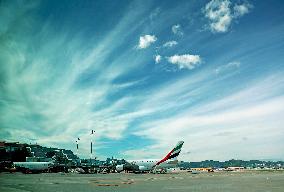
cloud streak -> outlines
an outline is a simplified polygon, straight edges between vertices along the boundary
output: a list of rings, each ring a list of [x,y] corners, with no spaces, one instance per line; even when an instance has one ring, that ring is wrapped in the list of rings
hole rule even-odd
[[[258,141],[264,139],[268,136],[277,140],[284,135],[284,132],[278,130],[278,126],[284,123],[280,118],[283,111],[283,96],[271,98],[272,95],[278,95],[278,91],[284,86],[282,84],[283,80],[278,79],[280,76],[271,76],[265,80],[265,85],[262,81],[252,84],[250,88],[244,89],[230,96],[226,96],[218,101],[206,102],[198,107],[190,108],[183,112],[162,120],[153,121],[148,123],[143,126],[143,130],[137,132],[138,135],[147,136],[159,141],[158,143],[165,146],[169,146],[169,142],[175,139],[182,138],[187,141],[192,141],[189,143],[185,142],[185,148],[191,150],[192,154],[184,154],[184,158],[189,155],[192,160],[208,159],[209,157],[222,160],[230,158],[246,158],[246,151],[238,152],[237,156],[232,153],[242,146],[246,146],[248,151],[254,151],[254,156],[250,158],[262,158],[263,145],[257,145]],[[225,155],[219,154],[224,152],[223,143],[230,143],[230,152]],[[223,135],[223,138],[216,140],[216,134],[221,134],[229,131],[231,134]],[[208,149],[205,156],[199,153],[199,149]],[[278,143],[277,152],[283,154],[280,149],[283,145]],[[214,148],[214,154],[210,152],[211,146]],[[247,141],[242,140],[243,136],[247,138]],[[248,147],[246,142],[253,144]],[[154,133],[159,129],[159,135]],[[273,134],[277,129],[279,134]],[[205,143],[202,138],[207,138]]]
[[[95,45],[90,47],[82,46],[85,39],[79,36],[70,42],[68,30],[61,33],[53,31],[47,24],[43,32],[38,33],[37,37],[46,43],[34,42],[35,37],[27,36],[23,39],[20,32],[9,33],[10,37],[6,39],[1,46],[1,50],[6,50],[1,57],[1,75],[1,112],[0,123],[1,131],[7,132],[12,140],[29,142],[35,139],[38,143],[55,146],[72,145],[74,138],[81,137],[91,129],[96,128],[98,138],[110,138],[116,140],[122,137],[123,133],[132,119],[140,115],[127,112],[120,115],[121,109],[126,108],[135,100],[131,97],[119,98],[113,101],[111,107],[107,105],[109,94],[122,91],[131,86],[139,84],[139,81],[129,81],[116,84],[111,83],[116,79],[132,69],[130,64],[127,68],[121,68],[121,64],[127,59],[131,58],[133,67],[144,61],[133,54],[131,46],[127,49],[112,62],[107,65],[102,65],[113,52],[123,41],[117,37],[132,33],[126,26],[140,17],[141,10],[135,13],[129,10],[114,29],[99,43],[89,38],[90,43]],[[28,24],[34,21],[35,25],[39,25],[36,20],[29,16],[29,12],[22,10],[27,16],[15,16],[14,20],[29,19]],[[36,51],[31,51],[28,46],[38,46]],[[22,27],[22,32],[30,30],[28,25]],[[105,106],[99,110],[93,110],[100,105]],[[135,62],[134,57],[140,59]],[[48,31],[47,36],[44,31]],[[10,26],[14,27],[11,22]]]
[[[231,62],[225,65],[219,66],[219,67],[215,69],[216,74],[219,74],[227,72],[231,70],[238,69],[240,67],[241,63],[237,61],[233,61],[235,62]]]

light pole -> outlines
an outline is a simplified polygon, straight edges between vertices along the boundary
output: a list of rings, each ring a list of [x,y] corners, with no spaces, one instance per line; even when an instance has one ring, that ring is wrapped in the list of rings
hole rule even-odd
[[[76,143],[76,154],[79,159],[79,144],[80,138],[77,138]]]
[[[93,136],[95,131],[93,129],[91,132],[91,144],[90,148],[91,146],[90,151],[90,162],[92,165],[92,160],[93,156],[92,158],[93,149],[93,145],[92,147],[93,141]]]

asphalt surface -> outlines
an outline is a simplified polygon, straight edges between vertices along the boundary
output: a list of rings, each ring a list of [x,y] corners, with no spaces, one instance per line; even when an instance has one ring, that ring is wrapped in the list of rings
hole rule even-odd
[[[92,191],[98,191],[102,192],[107,191],[139,191],[143,192],[172,191],[188,192],[189,191],[212,191],[210,192],[228,191],[232,192],[237,191],[247,191],[251,192],[258,191],[258,192],[265,191],[265,192],[272,191],[284,191],[284,171],[250,171],[248,172],[229,172],[190,174],[192,173],[164,174],[132,174],[128,173],[112,174],[93,174],[49,173],[37,174],[7,173],[0,173],[0,192],[24,192],[28,191],[41,192],[78,192],[82,191],[87,192]]]

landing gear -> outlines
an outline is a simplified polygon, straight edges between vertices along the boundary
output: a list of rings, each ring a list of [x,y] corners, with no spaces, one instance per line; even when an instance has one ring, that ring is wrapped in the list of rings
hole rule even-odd
[[[150,173],[157,174],[163,174],[167,173],[167,169],[160,168],[158,169],[156,165],[152,171],[150,171]]]

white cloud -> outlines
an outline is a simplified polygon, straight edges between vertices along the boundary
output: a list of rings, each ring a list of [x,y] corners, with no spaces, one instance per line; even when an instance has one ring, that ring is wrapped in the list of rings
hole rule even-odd
[[[163,47],[170,47],[174,46],[178,44],[177,41],[169,41],[165,43],[164,42]]]
[[[173,25],[172,28],[172,32],[176,35],[182,36],[184,34],[182,29],[181,28],[180,24],[175,24],[177,25]]]
[[[196,66],[197,65],[201,63],[201,59],[199,55],[195,55],[186,54],[182,55],[176,55],[169,57],[168,58],[168,62],[178,65],[180,69],[185,68],[190,69],[194,69]]]
[[[247,3],[243,3],[245,4],[235,5],[234,8],[234,17],[240,17],[248,13],[249,13],[249,11],[252,7],[253,6]]]
[[[214,32],[226,32],[228,29],[231,23],[232,19],[230,7],[230,1],[226,0],[211,0],[205,7],[205,16],[211,21],[210,25],[210,29]]]
[[[154,35],[146,35],[144,36],[140,36],[138,48],[140,49],[144,49],[148,47],[157,40],[156,36]]]
[[[219,33],[227,32],[233,20],[234,19],[243,16],[243,15],[248,13],[250,8],[253,6],[247,3],[242,4],[238,4],[240,5],[235,4],[232,11],[230,0],[211,0],[210,2],[206,4],[204,11],[205,15],[210,21],[210,30],[213,32],[221,32]]]
[[[161,55],[156,55],[155,58],[155,62],[156,64],[160,63],[161,59],[162,59]]]

